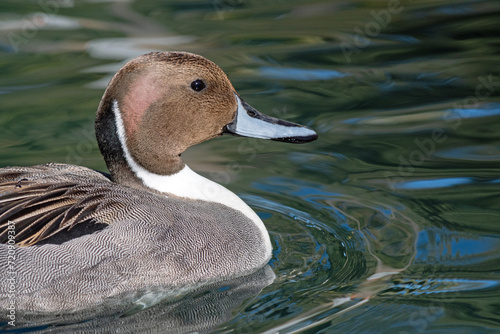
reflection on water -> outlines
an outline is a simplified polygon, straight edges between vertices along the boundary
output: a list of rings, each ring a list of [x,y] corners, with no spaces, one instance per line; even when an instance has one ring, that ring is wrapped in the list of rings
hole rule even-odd
[[[138,1],[6,1],[0,3],[0,97],[3,101],[0,116],[0,165],[30,165],[49,161],[81,164],[98,169],[105,169],[93,136],[93,117],[102,92],[112,74],[129,58],[153,50],[183,50],[199,53],[221,65],[240,94],[253,106],[264,112],[311,126],[320,133],[317,142],[292,147],[278,143],[225,137],[193,147],[184,155],[190,166],[235,191],[257,211],[270,231],[275,253],[270,264],[277,278],[260,292],[266,284],[211,290],[129,313],[116,306],[58,319],[36,318],[31,327],[43,324],[51,331],[164,331],[275,332],[386,332],[417,333],[425,331],[448,332],[498,332],[500,216],[498,200],[500,193],[500,72],[499,61],[500,1],[294,1],[239,1],[173,2],[152,0]],[[203,308],[212,299],[228,298],[222,305]],[[201,308],[197,318],[182,310]]]
[[[165,299],[165,295],[171,295],[170,290],[137,292],[130,296],[121,296],[108,301],[104,304],[95,309],[57,314],[25,314],[19,311],[16,328],[37,328],[40,332],[61,333],[87,331],[95,333],[123,332],[130,333],[154,332],[163,333],[207,332],[231,318],[231,313],[236,309],[246,300],[253,297],[274,280],[275,276],[268,265],[251,275],[211,285],[173,298]],[[49,325],[65,323],[65,326],[53,327]]]

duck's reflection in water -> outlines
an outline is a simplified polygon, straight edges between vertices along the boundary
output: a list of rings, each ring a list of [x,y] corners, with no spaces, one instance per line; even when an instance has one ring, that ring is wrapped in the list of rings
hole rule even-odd
[[[126,333],[183,333],[196,332],[200,333],[209,332],[232,317],[232,311],[242,305],[244,301],[259,294],[262,289],[274,281],[275,275],[270,267],[267,265],[250,275],[208,285],[173,297],[171,289],[159,287],[155,289],[127,294],[110,300],[96,308],[65,314],[57,313],[45,314],[16,312],[16,327],[3,323],[4,330],[25,328],[28,332],[36,331],[38,333],[109,333],[113,332]]]

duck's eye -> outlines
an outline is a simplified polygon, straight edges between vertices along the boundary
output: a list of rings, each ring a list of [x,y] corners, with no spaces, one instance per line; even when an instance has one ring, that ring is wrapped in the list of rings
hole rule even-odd
[[[204,82],[202,80],[198,79],[191,83],[191,87],[193,90],[198,92],[203,90],[206,86]]]

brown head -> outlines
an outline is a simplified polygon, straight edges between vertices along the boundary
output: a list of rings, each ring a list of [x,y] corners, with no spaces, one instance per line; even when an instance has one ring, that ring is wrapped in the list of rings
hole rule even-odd
[[[245,117],[290,130],[307,129],[296,124],[278,120],[259,113],[240,99],[224,72],[212,62],[198,55],[182,52],[154,52],[136,58],[127,63],[113,78],[107,88],[98,109],[96,123],[96,133],[99,146],[114,180],[119,183],[131,185],[132,180],[135,176],[127,159],[132,159],[141,167],[154,174],[169,175],[179,172],[184,165],[179,155],[189,147],[228,132],[240,135],[253,136],[253,130],[248,128],[247,120],[238,116],[241,108]],[[267,137],[257,135],[255,137],[296,142],[314,140],[316,135],[311,129],[309,134],[294,136],[281,136],[279,132]],[[255,129],[258,133],[261,126],[257,124]],[[243,130],[239,134],[238,122]]]

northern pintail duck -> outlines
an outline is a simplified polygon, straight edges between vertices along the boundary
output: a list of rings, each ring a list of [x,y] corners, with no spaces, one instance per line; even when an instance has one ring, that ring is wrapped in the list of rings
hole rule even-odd
[[[50,164],[27,167],[11,167],[0,169],[0,291],[0,307],[9,307],[14,296],[17,309],[52,311],[85,308],[124,292],[151,286],[187,287],[248,274],[264,266],[270,260],[272,248],[268,233],[262,221],[253,210],[231,191],[195,173],[182,162],[181,155],[188,147],[227,133],[242,136],[296,143],[310,142],[318,136],[309,128],[261,114],[241,99],[225,74],[217,65],[198,55],[181,52],[154,52],[136,58],[127,63],[111,80],[98,107],[95,128],[98,144],[111,175],[83,167],[64,164]]]

